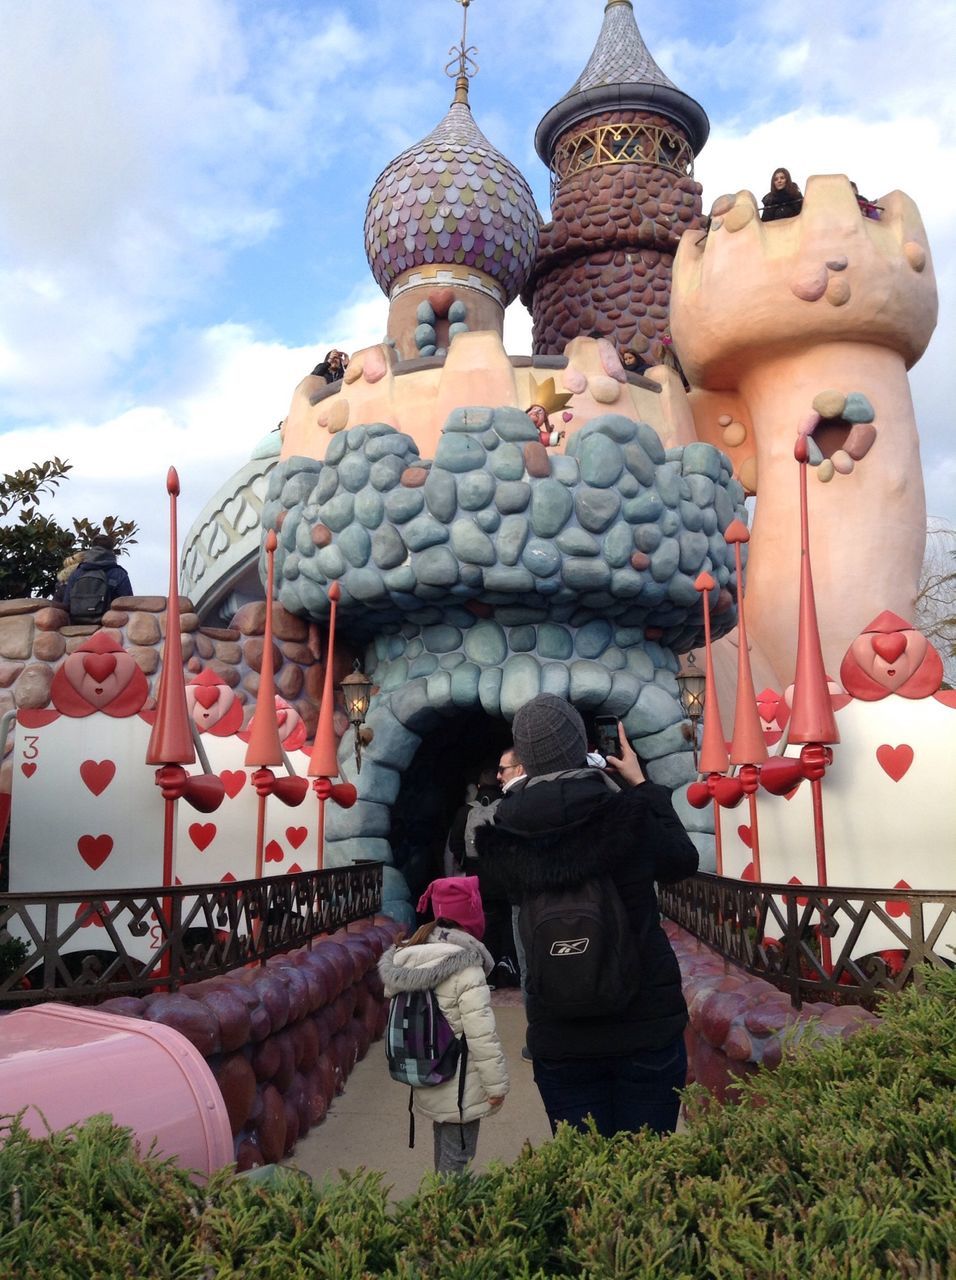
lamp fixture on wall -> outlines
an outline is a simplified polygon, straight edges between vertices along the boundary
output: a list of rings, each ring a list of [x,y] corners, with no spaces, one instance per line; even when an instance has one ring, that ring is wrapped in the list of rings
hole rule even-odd
[[[347,717],[354,730],[356,770],[360,773],[362,747],[371,741],[371,734],[363,728],[369,708],[373,682],[361,671],[359,661],[355,659],[353,671],[341,681],[340,687],[344,697]]]
[[[697,667],[694,654],[691,652],[687,655],[685,664],[676,676],[680,692],[680,701],[682,709],[690,724],[690,735],[693,746],[695,770],[697,766],[697,747],[698,725],[703,715],[706,678],[703,672]]]

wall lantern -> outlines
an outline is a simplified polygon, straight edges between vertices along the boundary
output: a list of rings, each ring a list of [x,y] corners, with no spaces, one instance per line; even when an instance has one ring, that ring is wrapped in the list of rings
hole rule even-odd
[[[360,670],[360,663],[356,659],[353,671],[343,679],[339,687],[343,693],[347,717],[354,730],[356,768],[360,773],[362,746],[371,741],[371,733],[362,730],[369,708],[373,682]]]
[[[704,673],[697,667],[693,651],[687,655],[685,664],[676,676],[682,710],[690,723],[690,735],[693,746],[695,770],[697,766],[697,748],[698,726],[703,715],[706,681]]]

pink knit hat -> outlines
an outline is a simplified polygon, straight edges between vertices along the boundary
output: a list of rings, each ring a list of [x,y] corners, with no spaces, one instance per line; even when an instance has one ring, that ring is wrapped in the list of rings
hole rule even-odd
[[[485,920],[479,888],[478,876],[460,876],[436,879],[430,883],[418,903],[418,913],[425,914],[430,908],[435,919],[443,918],[453,922],[479,940],[484,936]]]

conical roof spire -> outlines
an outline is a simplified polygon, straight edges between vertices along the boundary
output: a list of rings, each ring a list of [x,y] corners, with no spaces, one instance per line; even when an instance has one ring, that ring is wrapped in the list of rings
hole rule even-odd
[[[662,85],[673,89],[677,88],[658,66],[648,50],[636,22],[631,0],[609,0],[606,6],[602,29],[588,63],[565,97],[569,97],[578,92],[600,86],[632,82]]]
[[[535,143],[538,154],[549,167],[557,138],[571,125],[599,111],[636,109],[658,112],[682,127],[686,132],[696,155],[702,148],[709,132],[709,121],[702,107],[675,85],[658,66],[648,50],[637,24],[631,0],[608,0],[600,34],[584,70],[562,99],[545,115],[537,129]]]

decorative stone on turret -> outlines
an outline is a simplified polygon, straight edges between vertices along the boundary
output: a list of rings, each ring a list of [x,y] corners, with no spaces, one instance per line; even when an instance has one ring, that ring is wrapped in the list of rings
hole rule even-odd
[[[693,178],[693,164],[709,133],[709,121],[701,106],[672,83],[653,60],[638,29],[630,0],[608,0],[601,33],[584,71],[565,96],[542,118],[535,135],[536,150],[553,174],[553,221],[543,226],[533,276],[521,297],[533,312],[535,354],[560,354],[570,339],[595,330],[621,348],[632,348],[653,363],[660,357],[659,340],[667,329],[672,261],[682,232],[699,225],[701,187]]]
[[[375,279],[390,299],[387,334],[403,359],[441,355],[458,332],[488,330],[502,334],[504,310],[526,282],[537,250],[539,215],[529,186],[518,170],[483,136],[472,116],[468,100],[468,77],[463,73],[457,77],[455,97],[446,116],[429,135],[397,156],[376,180],[369,198],[365,226],[366,253]]]

